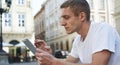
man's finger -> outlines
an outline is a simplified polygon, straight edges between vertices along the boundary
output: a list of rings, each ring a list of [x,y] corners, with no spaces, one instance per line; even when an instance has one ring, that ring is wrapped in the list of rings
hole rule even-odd
[[[39,48],[43,47],[47,45],[45,41],[43,40],[37,40],[39,39],[35,40],[35,43],[34,43],[37,48]]]

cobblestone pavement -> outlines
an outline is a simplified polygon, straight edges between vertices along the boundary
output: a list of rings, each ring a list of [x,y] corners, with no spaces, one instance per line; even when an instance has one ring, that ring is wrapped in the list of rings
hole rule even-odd
[[[38,65],[38,63],[36,62],[24,62],[22,63],[13,63],[8,65]]]

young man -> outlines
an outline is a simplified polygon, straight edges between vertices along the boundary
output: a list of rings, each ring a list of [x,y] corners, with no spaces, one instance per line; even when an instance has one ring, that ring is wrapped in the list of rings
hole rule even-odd
[[[61,25],[65,27],[67,33],[70,34],[74,32],[77,32],[79,34],[75,39],[73,43],[73,46],[70,54],[69,55],[66,59],[66,61],[60,60],[54,57],[48,53],[49,51],[49,50],[46,45],[45,47],[44,45],[44,49],[39,47],[36,52],[36,56],[40,62],[41,65],[120,65],[120,61],[119,63],[120,57],[120,38],[116,30],[106,23],[98,23],[90,22],[90,9],[88,4],[86,0],[67,0],[66,2],[61,5],[62,13],[62,18]],[[45,49],[46,48],[46,51]]]

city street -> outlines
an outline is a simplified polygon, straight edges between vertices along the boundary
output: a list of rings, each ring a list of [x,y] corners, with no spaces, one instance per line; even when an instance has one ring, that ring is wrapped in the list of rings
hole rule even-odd
[[[24,63],[13,63],[8,65],[38,65],[38,63],[36,62],[26,62]]]

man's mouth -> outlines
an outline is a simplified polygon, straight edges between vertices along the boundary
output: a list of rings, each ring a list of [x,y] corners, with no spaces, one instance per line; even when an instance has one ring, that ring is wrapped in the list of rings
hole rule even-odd
[[[65,27],[66,30],[70,29],[68,28],[70,27]]]

